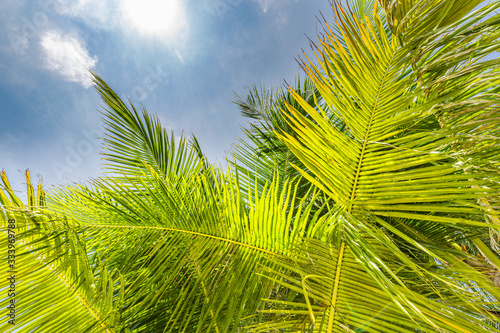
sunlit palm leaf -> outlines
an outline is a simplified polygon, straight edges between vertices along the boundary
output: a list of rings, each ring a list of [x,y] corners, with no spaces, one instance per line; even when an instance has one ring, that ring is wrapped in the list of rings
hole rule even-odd
[[[0,244],[3,248],[12,250],[5,253],[8,260],[1,261],[12,265],[9,270],[3,270],[1,277],[5,282],[13,277],[14,288],[9,284],[2,284],[3,295],[12,295],[12,297],[2,298],[0,303],[4,309],[14,301],[13,324],[4,319],[0,326],[1,332],[36,331],[68,331],[109,332],[113,329],[120,329],[119,303],[115,301],[123,297],[123,292],[113,296],[114,283],[120,279],[120,273],[107,274],[103,268],[95,265],[91,267],[88,262],[87,254],[82,238],[82,230],[76,226],[70,226],[64,217],[56,216],[44,212],[44,191],[40,184],[35,195],[28,170],[26,176],[29,208],[25,207],[12,190],[5,174],[2,171],[3,190],[10,194],[10,201],[0,189],[0,203],[3,208]],[[73,316],[68,316],[67,309],[72,311]],[[11,238],[8,234],[16,236]]]

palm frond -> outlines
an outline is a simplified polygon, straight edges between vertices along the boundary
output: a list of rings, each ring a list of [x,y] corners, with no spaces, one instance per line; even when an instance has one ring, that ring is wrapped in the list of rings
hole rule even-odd
[[[133,175],[137,172],[143,172],[144,163],[154,168],[156,172],[164,175],[194,172],[200,168],[201,164],[194,150],[189,150],[187,141],[181,136],[176,143],[173,134],[169,134],[161,125],[158,118],[154,115],[149,115],[144,108],[140,114],[130,101],[130,109],[115,92],[95,73],[91,72],[95,86],[108,108],[103,113],[106,132],[104,158],[106,170],[125,175]]]
[[[114,295],[115,285],[122,279],[118,271],[107,272],[106,267],[89,265],[87,252],[83,240],[83,231],[76,225],[70,225],[66,218],[48,213],[43,205],[45,194],[40,184],[36,196],[31,183],[29,170],[26,174],[29,207],[24,206],[20,199],[16,197],[8,181],[6,174],[2,172],[3,189],[0,193],[2,210],[0,247],[8,249],[1,261],[9,264],[9,269],[2,271],[1,278],[11,284],[2,284],[2,293],[10,297],[0,299],[1,307],[12,309],[12,322],[5,320],[0,324],[1,332],[36,331],[65,331],[110,332],[115,329],[120,330],[120,300],[123,296],[122,291]],[[4,191],[10,193],[10,200],[5,196]],[[67,309],[71,309],[72,316],[68,316]]]

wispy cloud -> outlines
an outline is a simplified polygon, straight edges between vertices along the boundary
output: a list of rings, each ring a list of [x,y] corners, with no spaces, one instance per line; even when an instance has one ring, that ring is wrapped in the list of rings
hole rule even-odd
[[[83,42],[73,36],[64,35],[60,32],[56,31],[50,31],[45,33],[41,37],[40,44],[42,48],[44,67],[51,71],[56,72],[69,82],[75,82],[80,83],[83,87],[88,88],[92,86],[91,80],[87,77],[87,70],[95,66],[98,60],[96,56],[92,57]]]
[[[287,0],[254,0],[252,1],[257,2],[260,8],[263,13],[267,13],[270,9],[273,10],[280,10],[284,5],[288,5],[293,1]],[[294,2],[298,2],[300,0],[294,0]]]
[[[270,4],[274,1],[270,0],[253,0],[255,1],[259,4],[263,13],[266,13],[268,11]]]
[[[58,4],[58,12],[63,15],[69,16],[73,18],[78,18],[90,26],[99,28],[100,29],[115,29],[120,25],[121,15],[119,8],[120,0],[57,0]]]

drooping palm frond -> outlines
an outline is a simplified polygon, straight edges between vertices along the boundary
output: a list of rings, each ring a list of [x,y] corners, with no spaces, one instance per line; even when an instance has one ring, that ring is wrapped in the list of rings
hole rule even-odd
[[[311,211],[317,205],[313,188],[305,198],[298,197],[296,184],[276,178],[260,189],[248,184],[242,186],[231,172],[225,175],[210,165],[164,173],[143,158],[134,165],[135,171],[126,170],[123,175],[102,177],[89,184],[65,188],[52,193],[48,198],[52,210],[67,217],[69,221],[84,230],[86,247],[93,258],[91,264],[104,263],[109,271],[119,271],[124,280],[124,306],[121,310],[121,323],[132,330],[143,331],[201,332],[214,331],[243,331],[242,327],[259,321],[258,311],[272,292],[270,283],[256,274],[262,265],[272,267],[267,257],[285,253],[295,240],[307,234],[309,224],[320,216],[311,216]],[[105,94],[104,99],[115,114],[107,119],[108,125],[124,135],[122,140],[133,141],[125,136],[141,125],[125,123],[119,119],[129,119],[140,124],[140,118],[133,118],[134,109],[116,107],[118,101],[109,102],[110,94]],[[181,151],[176,156],[176,164],[186,165],[193,153]],[[130,145],[126,156],[138,156],[143,146]],[[101,92],[108,88],[104,82],[96,77]],[[158,140],[151,140],[151,151],[157,151]],[[193,150],[195,155],[201,155],[193,141]],[[286,207],[297,207],[293,212]]]
[[[247,188],[249,202],[241,199],[240,187],[233,175],[223,175],[212,167],[202,172],[195,167],[189,172],[157,172],[155,166],[138,160],[133,174],[128,168],[122,176],[104,177],[89,184],[61,189],[50,194],[43,224],[63,233],[65,239],[45,243],[42,252],[36,254],[35,259],[22,263],[27,273],[42,265],[54,281],[64,280],[60,287],[45,282],[44,276],[34,275],[31,282],[33,295],[40,297],[39,304],[35,309],[20,303],[18,311],[25,314],[20,325],[52,330],[55,326],[68,331],[61,307],[74,307],[71,302],[82,302],[81,310],[89,313],[87,320],[80,312],[74,314],[80,317],[76,329],[120,331],[122,327],[135,331],[208,332],[240,331],[244,323],[250,324],[258,319],[254,315],[270,292],[270,285],[254,274],[262,264],[268,261],[265,255],[284,253],[293,240],[305,233],[310,217],[311,204],[295,198],[296,186],[289,184],[279,189],[280,180],[273,182],[260,193],[251,187]],[[30,246],[37,248],[38,239],[45,239],[44,230],[35,229],[32,238],[23,234]],[[45,323],[46,316],[53,313],[40,311],[40,307],[52,308],[61,314],[48,327]],[[70,267],[59,274],[51,273],[50,261],[56,266]],[[116,108],[115,113],[122,113],[120,119],[128,117],[134,112],[128,109]],[[181,166],[193,155],[179,153],[177,161]],[[282,202],[301,207],[296,213],[288,212]],[[142,148],[131,145],[129,156],[138,155]],[[56,298],[47,297],[46,290],[61,290]],[[61,253],[59,243],[71,243],[71,249]],[[121,124],[120,133],[128,133],[130,124]],[[55,261],[56,255],[65,259]]]
[[[281,194],[277,188],[278,181],[259,193],[249,187],[249,206],[241,199],[235,179],[226,176],[214,185],[206,175],[195,175],[190,179],[180,182],[163,179],[150,168],[150,174],[141,175],[142,184],[133,190],[127,185],[109,179],[93,184],[99,190],[75,189],[57,194],[58,205],[63,207],[67,215],[75,218],[91,237],[87,242],[89,250],[106,259],[107,265],[120,271],[129,283],[125,291],[125,302],[128,306],[124,313],[124,320],[128,327],[149,331],[161,330],[194,332],[219,331],[237,331],[247,321],[242,318],[255,314],[262,304],[261,299],[268,297],[271,292],[270,285],[254,274],[260,265],[269,266],[266,255],[273,256],[284,252],[293,241],[305,233],[312,204],[294,203],[295,188],[288,184]],[[303,208],[295,214],[286,211],[282,204],[287,201]],[[73,207],[74,215],[67,207]],[[255,319],[250,316],[249,324]]]
[[[181,135],[177,148],[173,133],[169,135],[161,125],[159,120],[155,115],[150,116],[144,108],[140,114],[131,102],[129,108],[122,100],[96,73],[91,72],[97,90],[107,106],[103,112],[106,135],[104,139],[104,165],[109,172],[114,172],[125,175],[135,175],[143,170],[145,164],[154,168],[156,172],[164,175],[173,174],[188,173],[200,167],[200,161],[194,150],[190,150],[185,139]]]

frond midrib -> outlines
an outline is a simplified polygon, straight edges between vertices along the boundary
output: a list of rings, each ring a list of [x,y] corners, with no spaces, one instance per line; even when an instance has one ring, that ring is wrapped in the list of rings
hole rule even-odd
[[[380,83],[376,96],[375,102],[371,110],[370,120],[369,121],[365,132],[365,136],[363,141],[363,145],[360,154],[358,164],[354,178],[349,203],[348,212],[351,213],[352,207],[352,203],[355,197],[357,187],[360,175],[361,168],[363,164],[364,157],[368,140],[372,126],[377,107],[379,103],[380,97],[381,92],[385,84],[386,79],[388,73],[396,54],[397,53],[393,51],[391,58],[389,61]]]
[[[263,248],[237,241],[227,238],[194,231],[174,228],[164,227],[140,226],[116,225],[89,224],[81,223],[80,226],[83,227],[106,228],[111,228],[134,229],[151,229],[167,231],[175,232],[184,233],[207,238],[213,239],[232,244],[247,248],[264,253],[275,256],[280,255],[280,253],[274,252]]]

